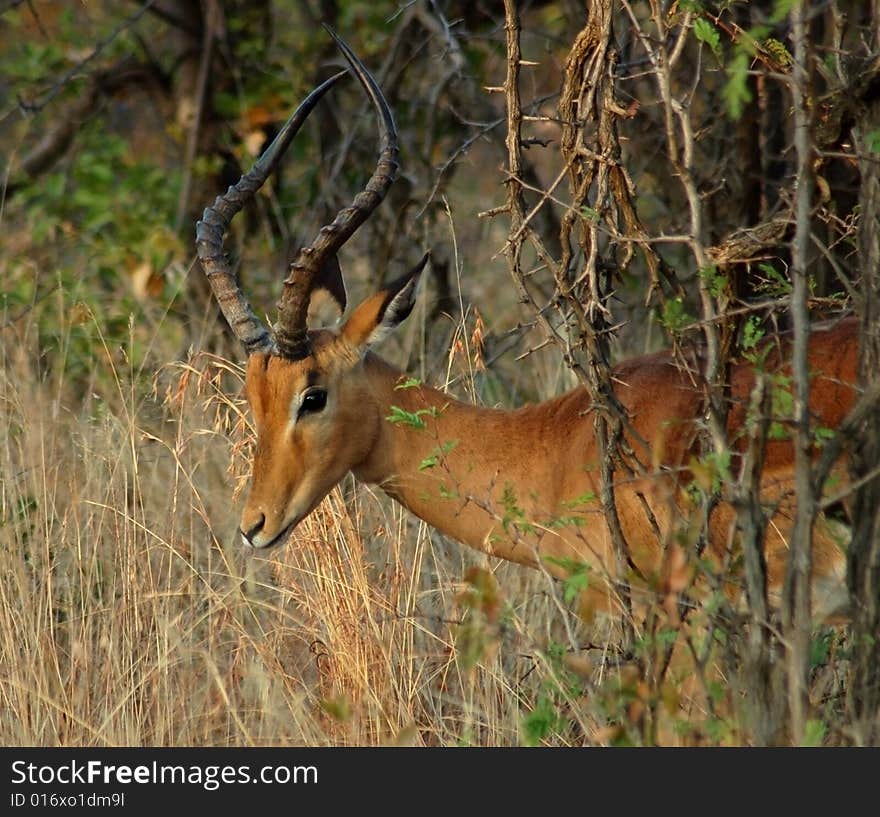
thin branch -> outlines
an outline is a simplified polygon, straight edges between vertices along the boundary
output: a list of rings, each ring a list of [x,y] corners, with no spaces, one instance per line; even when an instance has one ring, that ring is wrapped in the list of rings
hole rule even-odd
[[[6,193],[10,196],[14,194],[26,183],[21,174],[32,180],[49,170],[66,153],[82,125],[98,111],[104,97],[127,87],[153,83],[156,79],[155,66],[136,62],[128,58],[101,70],[91,76],[89,82],[79,95],[63,106],[53,118],[54,125],[39,130],[40,134],[33,145],[17,164],[15,177],[9,185]]]
[[[156,1],[149,9],[150,13],[171,26],[179,29],[190,35],[194,38],[198,38],[202,33],[200,28],[192,25],[189,21],[184,18],[177,15],[161,6]],[[131,0],[131,2],[138,2],[138,0]]]
[[[812,202],[812,162],[811,119],[808,107],[809,86],[806,17],[809,13],[809,2],[805,0],[791,11],[794,58],[791,87],[795,118],[794,141],[797,158],[795,212],[795,234],[792,243],[792,281],[791,310],[794,333],[792,355],[796,504],[795,521],[783,592],[783,628],[789,645],[786,656],[789,706],[793,742],[800,744],[805,733],[809,706],[808,696],[809,644],[811,616],[812,533],[817,503],[812,480],[811,454],[812,444],[809,407],[810,378],[808,355],[810,326],[807,305],[809,283],[807,270]]]
[[[29,2],[29,0],[8,0],[0,9],[0,15],[6,12],[16,8],[26,2]]]
[[[41,110],[77,75],[87,66],[100,55],[103,50],[109,45],[123,32],[139,21],[148,10],[152,7],[156,0],[146,0],[139,10],[125,19],[108,37],[98,42],[93,51],[87,56],[69,69],[47,91],[31,100],[18,99],[18,107],[24,115],[33,115]]]

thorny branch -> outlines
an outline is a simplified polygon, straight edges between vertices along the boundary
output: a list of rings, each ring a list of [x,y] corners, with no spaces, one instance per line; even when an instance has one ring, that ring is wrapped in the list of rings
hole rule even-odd
[[[619,151],[612,75],[615,55],[611,48],[611,3],[595,3],[590,9],[585,27],[577,37],[567,60],[560,104],[560,117],[563,122],[561,149],[575,200],[563,217],[560,238],[562,257],[555,277],[558,299],[573,317],[569,332],[569,347],[566,351],[567,362],[578,360],[578,376],[589,390],[593,403],[594,421],[599,457],[601,502],[616,553],[618,578],[626,576],[632,561],[617,511],[613,488],[615,471],[625,464],[621,457],[625,412],[616,397],[611,381],[608,327],[611,323],[607,301],[612,291],[611,279],[600,280],[598,219],[590,216],[594,210],[614,223],[614,196],[611,191]],[[632,639],[632,606],[628,587],[624,586],[621,591],[626,639]],[[584,270],[575,276],[573,269],[572,233],[577,225],[579,234],[577,243],[584,256]],[[595,144],[585,151],[585,130],[592,125],[595,129]],[[591,193],[594,206],[589,208]]]
[[[504,87],[507,104],[508,192],[507,205],[491,213],[506,211],[510,217],[510,230],[504,250],[520,300],[531,307],[547,338],[561,349],[565,361],[591,395],[593,419],[599,448],[599,489],[602,508],[614,547],[626,640],[633,638],[632,604],[626,577],[635,572],[617,511],[613,486],[617,469],[629,475],[646,470],[632,451],[625,432],[646,451],[645,443],[636,436],[612,386],[609,343],[614,329],[608,302],[614,291],[613,273],[627,266],[633,255],[631,242],[622,242],[616,264],[605,259],[605,235],[625,233],[640,247],[652,277],[652,291],[660,291],[660,274],[667,275],[639,222],[632,199],[632,185],[619,161],[617,119],[628,114],[615,100],[613,74],[616,55],[612,47],[611,2],[594,3],[567,59],[559,106],[564,166],[549,189],[541,191],[538,203],[527,209],[522,174],[522,110],[519,95],[519,70],[523,63],[519,40],[520,26],[515,2],[505,2],[505,30],[507,41],[507,74]],[[560,224],[561,259],[554,259],[530,224],[534,216],[549,200],[566,175],[571,189],[571,202],[566,208]],[[555,292],[551,302],[558,316],[553,322],[535,299],[520,261],[524,243],[528,242],[541,264],[553,278]]]

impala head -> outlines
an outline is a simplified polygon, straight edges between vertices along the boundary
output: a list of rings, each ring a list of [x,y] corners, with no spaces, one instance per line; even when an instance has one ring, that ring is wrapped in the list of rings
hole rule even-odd
[[[398,148],[393,116],[376,83],[349,47],[330,32],[372,102],[379,119],[380,149],[378,163],[364,190],[327,225],[322,227],[314,241],[299,251],[283,284],[277,319],[271,331],[256,317],[223,250],[223,239],[233,216],[252,198],[276,165],[311,110],[345,72],[330,78],[309,94],[251,170],[205,211],[197,226],[198,255],[227,322],[248,353],[245,389],[257,430],[252,483],[239,526],[245,543],[261,548],[283,541],[287,533],[318,505],[322,498],[367,455],[371,441],[370,428],[378,429],[379,411],[371,397],[363,366],[364,352],[405,318],[412,309],[418,277],[427,260],[427,255],[414,269],[359,305],[339,330],[310,330],[306,323],[312,293],[322,289],[344,313],[346,294],[336,253],[379,204],[396,177]]]

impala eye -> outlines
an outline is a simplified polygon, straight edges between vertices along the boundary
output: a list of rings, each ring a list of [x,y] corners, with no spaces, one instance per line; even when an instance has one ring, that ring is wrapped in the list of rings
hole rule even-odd
[[[304,395],[299,411],[299,415],[301,416],[307,413],[316,413],[321,411],[325,408],[327,399],[327,392],[322,389],[313,389]]]

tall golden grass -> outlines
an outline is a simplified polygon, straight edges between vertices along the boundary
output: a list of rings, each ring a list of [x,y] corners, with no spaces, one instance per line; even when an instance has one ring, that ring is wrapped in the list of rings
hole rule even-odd
[[[252,431],[241,391],[241,361],[203,352],[181,361],[185,338],[181,323],[147,304],[124,338],[109,339],[102,319],[60,286],[55,296],[0,315],[0,744],[52,746],[349,745],[575,745],[613,743],[748,743],[748,689],[743,686],[731,646],[737,625],[714,618],[710,602],[681,627],[661,604],[643,621],[633,623],[636,653],[620,654],[620,621],[583,621],[565,587],[546,575],[473,552],[429,529],[379,492],[347,479],[280,549],[263,558],[244,552],[236,531],[242,492],[246,489]],[[549,353],[530,355],[528,366],[494,367],[480,377],[482,317],[467,310],[457,324],[427,333],[424,302],[384,351],[392,359],[421,361],[413,373],[450,382],[460,398],[515,401],[514,392],[540,399],[567,388],[565,368]],[[846,663],[846,639],[819,633],[812,697],[817,712],[815,742],[842,740]],[[29,267],[0,254],[0,274],[14,286],[35,274]],[[502,288],[482,300],[501,312],[510,309],[511,293]],[[663,658],[672,637],[677,643],[676,663],[667,671]],[[105,309],[117,313],[125,305],[110,297]],[[206,322],[204,337],[217,338],[218,328]]]
[[[99,322],[87,315],[94,349],[89,383],[69,386],[63,341],[49,366],[30,317],[6,316],[0,358],[0,742],[6,745],[74,746],[323,745],[517,745],[530,742],[569,745],[602,740],[603,712],[579,698],[582,691],[555,656],[573,649],[571,634],[581,626],[560,601],[559,590],[544,575],[494,561],[446,541],[385,498],[352,482],[336,489],[282,550],[268,560],[247,555],[237,542],[237,496],[246,483],[250,429],[240,394],[241,368],[209,354],[150,372],[131,365],[128,354],[102,339]],[[150,360],[175,357],[156,328]]]

